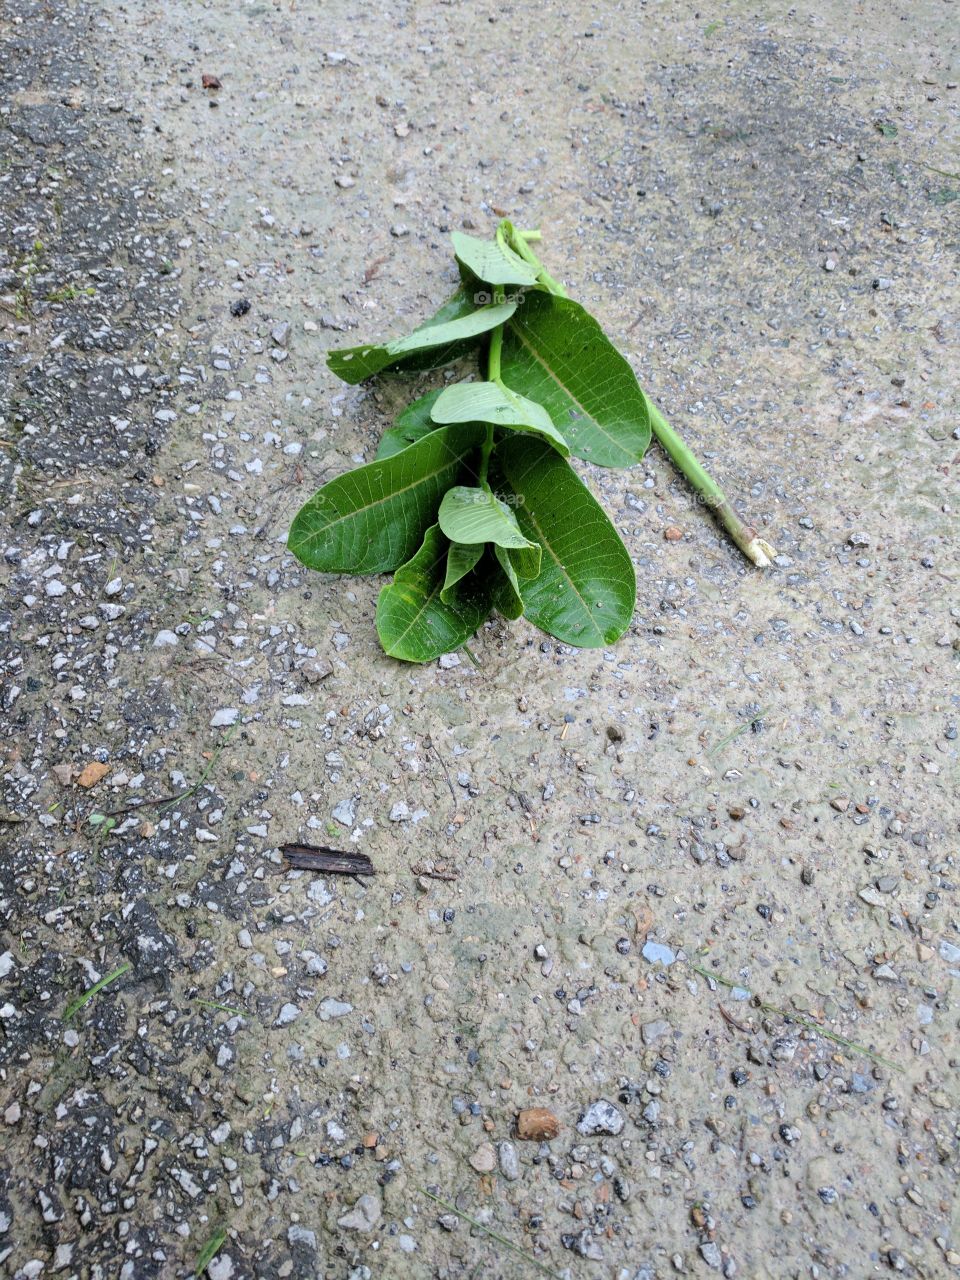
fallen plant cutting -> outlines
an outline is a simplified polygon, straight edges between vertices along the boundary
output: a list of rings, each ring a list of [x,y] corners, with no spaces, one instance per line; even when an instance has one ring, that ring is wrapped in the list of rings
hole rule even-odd
[[[327,483],[299,510],[290,529],[289,548],[304,565],[319,571],[346,574],[394,573],[377,600],[376,626],[386,654],[405,661],[425,662],[463,646],[494,609],[511,620],[521,616],[568,645],[591,648],[611,646],[629,627],[637,597],[633,563],[614,526],[569,461],[573,456],[602,467],[625,468],[640,462],[653,434],[747,557],[758,566],[769,565],[773,549],[741,521],[722,491],[643,392],[628,362],[609,341],[596,321],[551,277],[530,248],[540,233],[519,231],[504,220],[491,243],[459,232],[452,237],[462,280],[457,292],[427,321],[407,337],[329,352],[328,366],[351,385],[384,371],[417,372],[442,366],[479,348],[482,380],[461,381],[421,395],[383,434],[375,460]]]

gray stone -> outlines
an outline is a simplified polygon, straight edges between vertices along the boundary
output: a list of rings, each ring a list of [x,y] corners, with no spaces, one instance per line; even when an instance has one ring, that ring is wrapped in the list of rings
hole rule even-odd
[[[501,1141],[498,1146],[498,1158],[501,1175],[508,1181],[516,1181],[521,1177],[521,1171],[517,1147],[511,1141]]]
[[[345,827],[349,828],[354,825],[356,814],[355,806],[357,802],[352,798],[339,801],[332,811],[332,815],[333,819]]]
[[[653,941],[649,941],[644,944],[641,955],[651,964],[660,964],[667,967],[673,964],[676,959],[676,953],[667,945]]]
[[[785,1036],[775,1039],[772,1044],[770,1052],[772,1057],[775,1061],[786,1062],[792,1061],[796,1053],[798,1045],[796,1040],[790,1037]]]
[[[722,1264],[722,1255],[719,1247],[715,1242],[709,1241],[698,1246],[700,1253],[707,1265],[714,1269],[719,1269]]]
[[[623,1114],[612,1104],[604,1099],[598,1099],[589,1105],[578,1122],[577,1127],[578,1132],[586,1136],[607,1134],[615,1136],[622,1132],[625,1122]]]
[[[664,1036],[670,1033],[671,1027],[667,1021],[660,1019],[641,1024],[641,1034],[643,1042],[645,1046],[651,1046]]]
[[[319,1007],[319,1012],[322,1020],[335,1019],[346,1015],[352,1012],[353,1008],[352,1004],[330,997],[323,1000]]]
[[[342,1229],[364,1232],[370,1232],[381,1218],[381,1204],[378,1198],[371,1194],[362,1194],[350,1210],[338,1219],[338,1224]]]
[[[603,1261],[604,1255],[600,1244],[590,1229],[584,1229],[576,1239],[575,1249],[582,1257],[592,1260]]]
[[[210,1280],[230,1280],[234,1273],[234,1264],[230,1254],[220,1253],[207,1265],[207,1275]]]
[[[315,1232],[299,1225],[295,1224],[289,1227],[287,1233],[288,1243],[292,1246],[297,1244],[301,1244],[312,1251],[316,1251],[317,1245]]]

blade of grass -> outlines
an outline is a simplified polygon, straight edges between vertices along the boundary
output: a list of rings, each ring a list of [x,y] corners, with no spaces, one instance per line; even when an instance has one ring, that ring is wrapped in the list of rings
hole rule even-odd
[[[196,997],[193,1001],[200,1005],[211,1007],[215,1009],[227,1012],[233,1015],[242,1016],[247,1016],[243,1011],[216,1001]]]
[[[960,180],[960,173],[947,171],[928,164],[924,164],[923,167],[941,176],[954,180]]]
[[[506,1238],[485,1226],[476,1219],[462,1212],[453,1204],[442,1199],[421,1186],[420,1190],[423,1195],[476,1228],[540,1271],[556,1280],[560,1280],[558,1273]]]
[[[178,803],[194,794],[201,787],[211,774],[240,724],[239,720],[234,723],[220,745],[215,749],[210,759],[198,778],[189,788],[163,805],[158,806],[158,811],[162,812],[166,808]]]
[[[217,1229],[204,1245],[197,1257],[194,1267],[194,1274],[198,1276],[202,1275],[226,1241],[227,1237],[227,1229],[222,1227]]]
[[[851,1052],[864,1056],[896,1072],[901,1072],[903,1068],[870,1049],[836,1033],[823,1026],[819,1021],[761,1000],[748,988],[741,983],[734,981],[694,963],[688,962],[690,968],[708,980],[729,989],[737,989],[747,991],[757,999],[756,1007],[765,1012],[776,1014],[837,1044]]]
[[[762,720],[769,711],[770,707],[763,707],[749,721],[739,726],[713,746],[709,748],[707,754],[713,756],[750,729],[752,725]]]
[[[111,972],[103,977],[91,987],[69,1003],[63,1013],[63,1020],[67,1021],[71,1018],[102,990],[129,971],[132,967],[131,962],[125,961]]]
[[[474,667],[479,670],[482,670],[482,665],[470,648],[466,643],[463,647]]]
[[[208,779],[234,734],[240,726],[239,720],[232,727],[220,745],[213,753],[210,760],[198,778],[189,788],[175,795],[149,799],[143,799],[106,813],[101,817],[112,818],[123,814],[156,807],[158,813],[177,804],[193,795],[203,784]]]

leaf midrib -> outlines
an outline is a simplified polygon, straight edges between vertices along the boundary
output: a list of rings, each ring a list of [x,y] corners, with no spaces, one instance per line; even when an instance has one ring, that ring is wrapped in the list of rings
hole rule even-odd
[[[618,452],[623,457],[632,459],[633,455],[628,452],[603,426],[598,420],[586,407],[580,398],[573,393],[525,337],[514,317],[508,324],[510,329],[515,333],[519,341],[556,384],[583,413]]]
[[[436,597],[440,594],[440,602],[443,606],[459,616],[459,610],[442,600],[443,582],[438,582],[432,589],[408,625],[392,644],[390,649],[384,649],[387,656],[397,657],[396,651],[411,631],[420,621]],[[435,572],[440,561],[444,558],[442,554],[434,562],[429,571],[431,573]]]
[[[367,505],[360,507],[327,523],[322,529],[306,536],[300,546],[307,546],[327,535],[329,531],[344,522],[367,513],[437,477],[445,470],[462,462],[462,457],[455,457],[433,471],[419,476],[416,480]]]
[[[441,590],[442,586],[435,586],[405,629],[395,640],[389,649],[385,649],[387,656],[397,657],[396,650],[400,647],[407,636],[418,623]]]
[[[606,635],[599,628],[586,600],[578,589],[559,558],[554,551],[551,543],[545,536],[533,512],[527,511],[526,515],[528,520],[538,533],[541,546],[546,549],[575,596],[580,602],[588,622],[594,633],[603,643],[607,643]],[[540,575],[531,581],[534,585],[542,575],[542,570]]]

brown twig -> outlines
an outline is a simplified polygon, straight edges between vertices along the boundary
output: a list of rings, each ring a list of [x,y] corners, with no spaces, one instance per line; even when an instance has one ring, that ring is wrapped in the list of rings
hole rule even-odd
[[[359,875],[375,875],[375,869],[369,857],[364,853],[342,852],[328,848],[296,843],[289,843],[280,846],[280,851],[291,869],[317,871],[332,874]]]
[[[727,1023],[738,1031],[748,1034],[755,1034],[755,1028],[736,1019],[723,1005],[718,1002],[717,1007],[722,1016]]]

